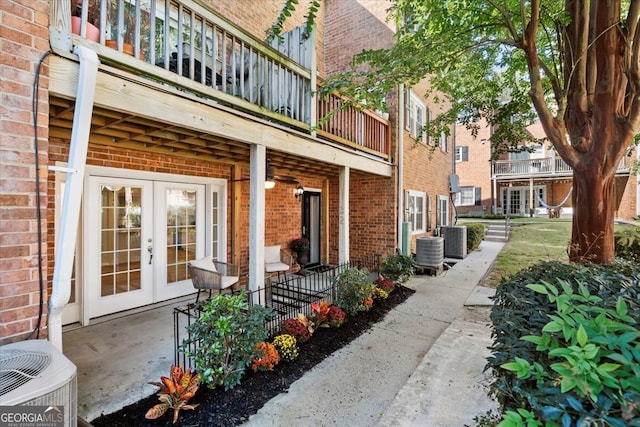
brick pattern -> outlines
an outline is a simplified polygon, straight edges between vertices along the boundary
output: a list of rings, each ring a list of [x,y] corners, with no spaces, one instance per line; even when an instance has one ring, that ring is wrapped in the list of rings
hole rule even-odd
[[[466,186],[481,187],[481,206],[457,206],[458,213],[465,213],[473,211],[483,211],[487,213],[492,213],[492,190],[491,175],[492,173],[490,160],[491,156],[491,144],[489,140],[491,133],[491,129],[484,120],[479,125],[478,133],[475,137],[462,125],[456,126],[456,147],[467,147],[468,157],[468,161],[460,162],[455,162],[456,173],[459,178],[459,186]]]
[[[38,246],[38,226],[35,181],[36,177],[32,101],[34,92],[33,83],[38,62],[43,54],[49,49],[48,38],[48,16],[49,0],[19,0],[0,2],[0,74],[2,78],[2,93],[0,131],[0,232],[0,335],[0,344],[26,339],[37,326],[39,301]],[[46,174],[48,126],[48,71],[45,62],[39,81],[38,147],[40,165],[40,207],[43,214],[42,227],[46,229]],[[46,304],[43,310],[41,338],[46,337]],[[42,254],[45,279],[47,272],[47,252]],[[47,244],[45,232],[43,244],[45,250]],[[43,297],[45,304],[48,297],[46,293]]]
[[[13,0],[0,3],[2,57],[0,61],[0,70],[3,77],[3,92],[0,152],[0,171],[5,178],[0,182],[0,266],[3,272],[0,279],[0,343],[23,339],[34,327],[38,317],[37,225],[36,221],[31,103],[32,84],[38,59],[49,48],[48,37],[49,0]],[[318,20],[318,64],[321,76],[345,67],[353,54],[363,49],[391,46],[395,36],[385,20],[387,8],[393,3],[386,0],[342,0],[323,3]],[[375,177],[353,171],[350,178],[350,254],[355,258],[375,252],[385,255],[396,247],[397,178]],[[40,109],[38,139],[42,168],[41,173],[44,280],[48,285],[53,275],[55,223],[55,173],[46,171],[45,166],[67,161],[69,141],[54,139],[49,142],[48,127],[47,66],[40,79]],[[90,144],[87,163],[97,166],[229,179],[232,166],[177,158]],[[393,158],[403,155],[405,159],[404,189],[417,189],[431,195],[448,195],[448,176],[451,166],[451,152],[430,151],[426,146],[413,146],[406,132],[404,153],[397,153],[397,146],[392,147]],[[266,193],[265,244],[280,244],[286,249],[290,241],[301,234],[301,203],[292,195],[296,185],[280,183]],[[209,7],[257,38],[264,39],[266,30],[276,18],[282,0],[221,2],[213,0],[204,0]],[[248,272],[249,182],[241,183],[239,237],[239,258],[235,261],[241,266],[241,277],[244,281]],[[321,195],[329,204],[329,216],[320,220],[329,230],[329,251],[336,258],[338,253],[338,177],[330,180],[328,194]],[[309,0],[303,0],[285,26],[285,31],[303,23]],[[304,188],[323,188],[323,180],[313,176],[297,176]],[[231,204],[234,198],[229,185],[227,246],[231,251]],[[390,107],[391,120],[395,120],[398,93],[391,93],[387,99]],[[50,289],[45,289],[42,325],[46,328],[46,303]],[[392,126],[393,140],[397,138],[397,126]],[[423,93],[427,86],[418,86],[416,90]],[[436,223],[434,204],[432,223]]]
[[[477,135],[474,137],[466,127],[461,125],[456,127],[456,147],[468,147],[468,161],[462,162],[456,162],[456,173],[460,179],[459,186],[468,186],[481,187],[481,206],[457,206],[458,213],[465,213],[481,211],[491,214],[493,199],[492,193],[491,146],[489,139],[492,131],[485,121],[480,121]],[[633,219],[637,214],[637,199],[636,194],[638,181],[637,176],[633,175],[629,177],[617,177],[614,186],[614,198],[616,205],[616,217],[624,219]],[[560,179],[535,180],[534,186],[546,185],[546,203],[551,206],[559,205],[564,199],[572,186],[572,179],[564,177]],[[502,207],[501,189],[509,183],[497,183],[496,206]],[[539,138],[545,136],[538,122],[530,128],[531,132]],[[529,180],[512,180],[511,184],[515,187],[529,187]],[[570,197],[562,207],[572,207],[572,198]],[[508,153],[503,153],[499,158],[506,161],[509,157]]]
[[[205,0],[206,5],[238,27],[243,29],[259,40],[265,40],[267,31],[275,21],[284,4],[284,0],[239,0],[231,1]],[[285,23],[283,27],[283,33],[304,24],[306,20],[305,16],[311,0],[300,0],[295,10]],[[324,52],[322,48],[324,35],[324,4],[329,2],[321,2],[321,7],[318,13],[319,18],[316,22],[317,26],[317,46],[318,64],[320,75],[324,76]]]

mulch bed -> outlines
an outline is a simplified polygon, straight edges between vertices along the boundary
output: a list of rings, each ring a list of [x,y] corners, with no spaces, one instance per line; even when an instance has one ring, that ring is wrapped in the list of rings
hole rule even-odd
[[[281,362],[272,372],[253,372],[249,369],[243,378],[241,384],[226,392],[221,386],[212,390],[202,385],[196,394],[188,403],[200,405],[194,410],[180,411],[178,424],[182,426],[236,426],[245,422],[272,398],[288,389],[291,384],[324,359],[349,343],[382,319],[392,309],[403,302],[416,291],[402,286],[397,286],[386,300],[377,299],[369,311],[360,313],[356,316],[350,316],[340,328],[319,328],[308,342],[301,345],[299,358],[292,362]],[[96,418],[91,423],[95,427],[144,426],[172,426],[173,410],[168,410],[159,420],[148,420],[144,418],[146,411],[159,402],[155,394],[113,413]],[[153,378],[149,381],[159,381],[159,378]]]

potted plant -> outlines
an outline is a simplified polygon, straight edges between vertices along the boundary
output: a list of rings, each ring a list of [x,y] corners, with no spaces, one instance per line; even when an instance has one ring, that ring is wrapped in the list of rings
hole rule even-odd
[[[300,266],[306,265],[309,261],[309,257],[310,243],[308,239],[304,237],[300,237],[293,240],[290,244],[291,249],[297,253],[297,261]]]
[[[105,42],[106,46],[118,50],[118,36],[122,36],[123,46],[123,52],[132,56],[134,55],[134,45],[136,34],[136,30],[140,32],[141,49],[139,59],[145,60],[146,56],[143,51],[148,48],[148,34],[150,26],[150,21],[149,12],[141,8],[140,21],[136,24],[136,12],[133,4],[123,3],[124,10],[122,12],[123,21],[119,23],[120,3],[116,0],[112,0],[107,5],[108,38]]]
[[[99,23],[100,21],[100,15],[99,4],[94,0],[76,0],[72,13],[72,33],[80,35],[81,33],[81,18],[83,9],[86,5],[87,11],[87,22],[85,34],[85,38],[99,43],[100,35]]]

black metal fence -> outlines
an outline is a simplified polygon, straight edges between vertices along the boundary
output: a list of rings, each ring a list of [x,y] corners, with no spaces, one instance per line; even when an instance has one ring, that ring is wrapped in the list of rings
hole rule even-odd
[[[259,305],[273,309],[275,316],[264,324],[270,336],[276,335],[279,331],[284,320],[297,317],[299,313],[311,315],[311,303],[327,300],[330,304],[335,302],[337,295],[337,289],[334,278],[347,268],[354,267],[361,270],[366,269],[370,274],[371,282],[378,276],[380,256],[376,254],[338,265],[322,265],[303,270],[295,274],[282,276],[279,281],[276,277],[266,279],[264,287],[246,293],[247,300],[250,306]],[[194,366],[193,361],[184,353],[196,351],[197,343],[192,343],[188,330],[190,325],[197,321],[200,315],[199,305],[193,303],[174,308],[174,364],[182,364],[185,368]],[[183,348],[185,340],[190,343],[187,348]]]

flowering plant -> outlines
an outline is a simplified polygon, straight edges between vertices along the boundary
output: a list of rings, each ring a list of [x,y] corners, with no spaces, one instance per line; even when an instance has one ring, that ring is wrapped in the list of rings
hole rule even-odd
[[[378,288],[383,290],[387,292],[387,294],[391,293],[395,288],[395,286],[393,282],[387,279],[383,278],[379,278],[374,281],[374,286],[375,284]]]
[[[309,324],[308,318],[306,326],[300,319],[300,317],[296,318],[290,318],[283,321],[282,328],[283,332],[294,337],[298,342],[302,343],[307,341],[311,336],[313,329],[309,330]],[[306,319],[303,315],[298,315],[303,317]]]
[[[365,311],[368,311],[373,304],[373,299],[372,297],[368,297],[363,300],[362,304],[364,307]]]
[[[310,243],[308,239],[303,237],[301,237],[291,241],[290,245],[291,249],[297,252],[299,251],[308,250],[310,249]]]
[[[270,343],[264,342],[258,342],[254,347],[259,355],[252,358],[252,365],[251,367],[254,372],[258,370],[265,371],[271,371],[278,364],[280,359],[277,351],[274,345]]]
[[[328,301],[324,300],[319,302],[315,302],[311,304],[312,316],[312,320],[316,327],[329,327],[329,306]]]
[[[296,339],[292,336],[288,334],[282,334],[275,337],[273,343],[279,355],[281,360],[288,361],[292,361],[296,359],[298,355],[298,349]]]
[[[374,297],[379,298],[385,299],[388,298],[389,294],[387,291],[378,287],[374,287]]]
[[[339,306],[335,305],[331,305],[329,308],[328,317],[329,327],[340,327],[344,322],[346,318],[346,313]]]

